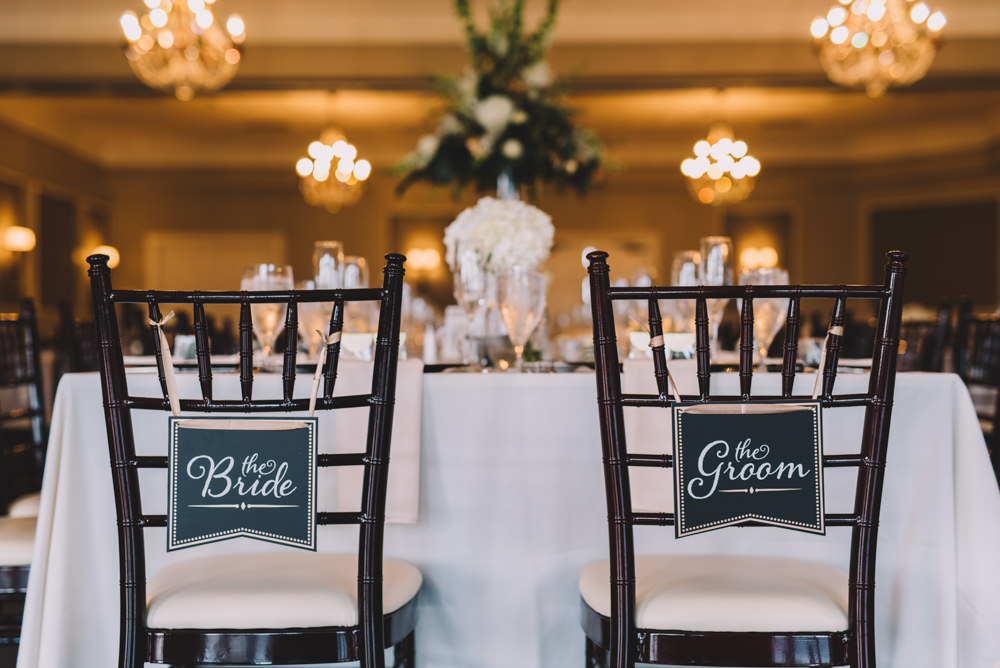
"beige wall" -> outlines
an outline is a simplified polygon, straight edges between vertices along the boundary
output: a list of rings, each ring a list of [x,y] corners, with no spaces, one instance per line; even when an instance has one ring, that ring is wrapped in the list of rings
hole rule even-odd
[[[340,239],[349,253],[364,255],[372,266],[375,281],[383,252],[427,244],[428,230],[439,229],[475,199],[472,192],[453,202],[448,191],[433,192],[419,185],[400,198],[393,191],[397,178],[376,173],[360,203],[335,214],[305,204],[297,190],[296,177],[290,170],[192,171],[107,171],[76,157],[0,126],[0,178],[67,195],[85,207],[105,206],[109,223],[106,241],[118,247],[123,257],[115,279],[118,286],[143,288],[143,243],[148,233],[164,230],[221,231],[278,231],[285,236],[287,258],[300,279],[310,275],[312,244],[317,239]],[[996,155],[986,153],[858,167],[766,166],[750,199],[732,210],[744,214],[788,213],[792,218],[787,257],[780,259],[796,282],[852,282],[870,280],[867,216],[876,207],[910,206],[914,203],[1000,197],[1000,169]],[[725,232],[724,211],[697,204],[689,197],[675,168],[625,170],[607,175],[605,185],[582,199],[571,193],[543,192],[538,205],[552,215],[557,231],[557,252],[565,254],[560,266],[576,276],[563,275],[551,298],[560,308],[576,300],[583,271],[568,255],[578,254],[587,240],[639,240],[662,280],[669,276],[669,260],[675,251],[696,246],[701,235]],[[447,273],[441,272],[421,282],[418,287],[444,297],[449,293]],[[977,267],[965,267],[958,257],[948,259],[949,271],[967,272],[970,280],[977,280]],[[82,267],[41,267],[82,277]]]

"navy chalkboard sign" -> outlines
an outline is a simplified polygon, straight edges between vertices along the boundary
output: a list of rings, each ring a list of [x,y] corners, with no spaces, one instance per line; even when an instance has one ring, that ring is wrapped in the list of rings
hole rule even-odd
[[[691,404],[674,406],[674,444],[675,536],[681,537],[733,525],[757,522],[820,534],[825,532],[824,522],[821,412],[818,402],[773,404],[759,403]]]
[[[312,550],[316,549],[315,523],[317,418],[274,419],[270,418],[171,418],[169,422],[170,441],[168,459],[168,551],[242,536]]]

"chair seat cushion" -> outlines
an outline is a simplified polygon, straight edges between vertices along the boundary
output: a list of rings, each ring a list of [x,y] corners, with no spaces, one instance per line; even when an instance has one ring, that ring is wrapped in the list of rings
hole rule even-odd
[[[8,516],[13,517],[37,517],[40,503],[40,493],[37,492],[24,495],[17,498],[8,505]]]
[[[636,628],[715,632],[816,632],[843,631],[848,628],[847,606],[848,576],[841,570],[822,564],[787,559],[731,556],[636,556]],[[611,617],[610,563],[606,560],[590,564],[582,573],[579,583],[582,598],[589,607],[603,616]]]
[[[29,517],[15,518],[7,516],[0,516],[0,566],[17,566],[30,565],[32,558],[36,521],[36,517]]]
[[[357,624],[357,556],[308,553],[262,554],[220,555],[189,559],[167,567],[149,579],[147,586],[147,627],[162,629],[195,628],[202,629],[304,628],[331,626],[352,626]],[[400,608],[417,594],[422,582],[421,571],[408,563],[391,559],[383,559],[383,606],[385,615]]]

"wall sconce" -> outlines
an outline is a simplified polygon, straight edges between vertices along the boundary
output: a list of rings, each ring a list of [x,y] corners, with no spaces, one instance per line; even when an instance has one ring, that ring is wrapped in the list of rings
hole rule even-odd
[[[770,246],[765,246],[760,248],[753,247],[742,250],[739,257],[740,264],[742,269],[772,268],[777,267],[779,258],[777,250]]]
[[[405,254],[407,258],[407,267],[411,272],[419,274],[430,274],[440,268],[442,263],[442,259],[440,251],[435,248],[411,248]]]
[[[16,225],[12,225],[3,230],[3,247],[7,250],[15,252],[28,252],[34,249],[36,245],[36,236],[34,231],[30,228]]]

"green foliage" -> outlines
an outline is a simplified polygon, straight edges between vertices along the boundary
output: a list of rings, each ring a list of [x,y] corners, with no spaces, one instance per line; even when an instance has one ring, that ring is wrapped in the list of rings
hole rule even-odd
[[[498,0],[490,10],[488,27],[481,32],[476,26],[468,0],[455,0],[455,11],[463,24],[472,70],[459,77],[435,77],[435,87],[447,106],[434,133],[423,136],[416,149],[396,169],[405,176],[396,190],[402,192],[417,180],[454,187],[457,192],[472,182],[478,191],[495,191],[498,175],[508,172],[517,184],[527,186],[532,195],[539,183],[553,183],[560,189],[570,187],[583,195],[600,172],[602,148],[594,134],[573,124],[573,111],[564,104],[562,88],[553,81],[544,58],[550,46],[558,8],[558,0],[547,0],[546,13],[534,33],[524,31],[524,0]]]

